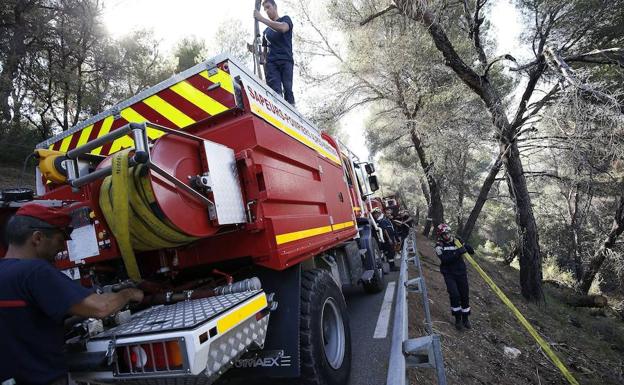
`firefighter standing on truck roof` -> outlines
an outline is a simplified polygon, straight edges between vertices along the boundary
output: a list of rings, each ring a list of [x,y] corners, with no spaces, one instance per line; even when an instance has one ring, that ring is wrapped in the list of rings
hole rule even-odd
[[[449,295],[452,315],[455,317],[455,327],[460,330],[464,327],[469,330],[471,327],[469,320],[470,311],[469,298],[469,287],[466,266],[462,255],[467,252],[474,255],[474,249],[469,245],[462,242],[460,238],[456,238],[452,235],[451,228],[446,224],[440,224],[436,229],[438,240],[435,247],[435,252],[441,261],[440,270],[444,278]]]
[[[57,254],[65,249],[65,241],[71,239],[71,217],[59,209],[28,202],[19,209],[6,225],[6,236],[9,246],[4,258],[0,258],[0,339],[2,346],[0,350],[0,383],[13,379],[18,384],[67,384],[67,364],[63,353],[64,339],[63,319],[69,314],[83,317],[103,318],[123,308],[131,301],[141,302],[144,294],[139,289],[126,289],[116,293],[96,294],[74,282],[51,265]]]
[[[261,3],[269,19],[263,17],[259,11],[254,10],[254,18],[259,21],[268,26],[263,33],[263,46],[265,49],[265,54],[263,55],[266,59],[265,71],[267,83],[274,91],[283,96],[286,101],[294,106],[295,102],[293,91],[293,76],[294,62],[292,48],[292,34],[293,24],[289,16],[285,16],[279,17],[278,13],[277,6],[274,0],[265,0]]]

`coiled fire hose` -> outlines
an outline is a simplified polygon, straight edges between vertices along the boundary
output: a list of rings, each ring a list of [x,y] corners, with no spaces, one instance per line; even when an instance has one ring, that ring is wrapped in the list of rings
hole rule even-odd
[[[105,178],[101,187],[99,199],[99,205],[119,247],[129,278],[136,281],[140,281],[141,277],[134,250],[145,251],[183,246],[198,239],[182,232],[165,217],[157,204],[148,175],[149,169],[141,164],[128,168],[130,148],[118,152],[112,156],[112,175]]]

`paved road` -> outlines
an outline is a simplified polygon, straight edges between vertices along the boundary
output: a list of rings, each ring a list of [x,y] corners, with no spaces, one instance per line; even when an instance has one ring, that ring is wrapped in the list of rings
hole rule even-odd
[[[398,277],[398,272],[392,272],[385,278],[388,285],[386,289],[380,293],[372,295],[364,293],[361,287],[344,292],[349,312],[352,340],[352,364],[350,385],[366,385],[370,384],[381,385],[386,383],[387,371],[391,344],[394,307],[396,292],[396,281]],[[377,326],[382,307],[387,308],[392,305],[388,314],[388,323],[386,335],[383,337],[385,331],[383,317],[379,327]],[[384,297],[388,297],[386,306],[382,306]],[[387,292],[392,294],[391,298]]]

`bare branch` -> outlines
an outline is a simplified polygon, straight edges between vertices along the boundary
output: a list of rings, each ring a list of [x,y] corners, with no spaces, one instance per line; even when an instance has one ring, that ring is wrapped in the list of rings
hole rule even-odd
[[[389,12],[389,11],[397,9],[395,5],[391,5],[385,9],[378,12],[367,17],[363,20],[360,22],[360,26],[363,26],[367,24],[373,20]]]
[[[565,62],[572,63],[572,62],[585,63],[609,65],[617,65],[624,68],[624,48],[609,48],[611,49],[595,50],[582,54],[569,56],[563,59]]]
[[[517,64],[516,60],[513,56],[509,54],[505,54],[497,57],[490,62],[485,69],[483,76],[486,77],[488,76],[488,73],[492,66],[496,63],[503,60],[508,60],[512,61]]]

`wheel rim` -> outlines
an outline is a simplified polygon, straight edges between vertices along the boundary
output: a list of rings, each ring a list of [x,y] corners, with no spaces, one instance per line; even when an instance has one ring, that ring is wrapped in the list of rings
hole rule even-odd
[[[323,306],[321,317],[322,339],[324,352],[329,365],[334,369],[338,369],[341,367],[345,353],[345,335],[344,322],[336,300],[332,297],[328,297]]]

